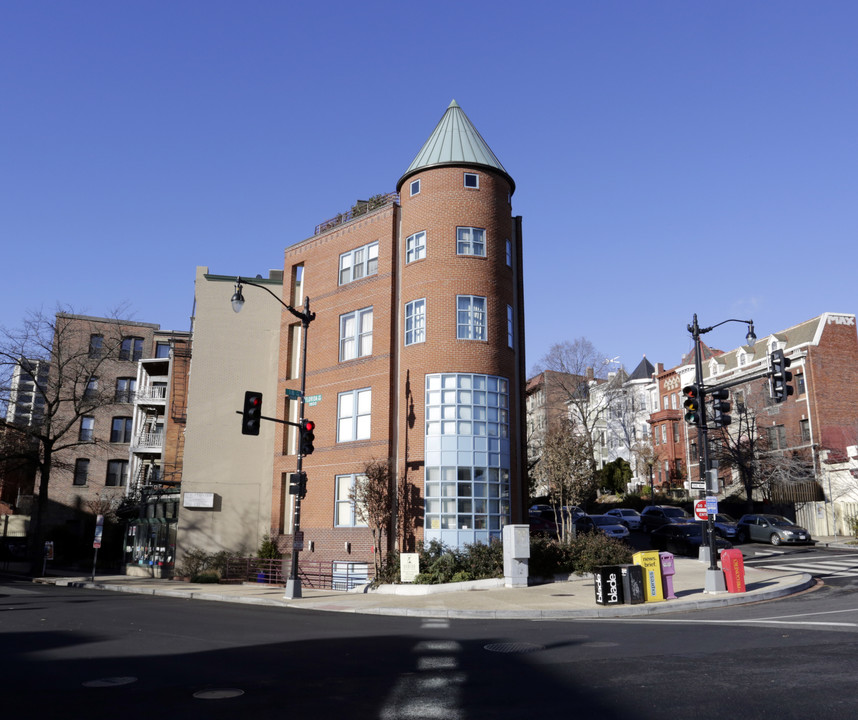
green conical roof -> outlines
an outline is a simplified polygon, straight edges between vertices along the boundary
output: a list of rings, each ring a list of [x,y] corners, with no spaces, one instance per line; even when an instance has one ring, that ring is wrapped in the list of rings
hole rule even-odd
[[[397,184],[397,191],[408,177],[426,168],[451,165],[475,167],[487,167],[500,173],[510,182],[512,192],[515,188],[515,184],[498,159],[455,100],[453,100],[431,135]]]

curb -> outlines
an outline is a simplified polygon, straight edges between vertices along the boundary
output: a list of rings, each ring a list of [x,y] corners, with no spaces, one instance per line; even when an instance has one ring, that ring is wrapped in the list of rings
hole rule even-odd
[[[641,617],[769,601],[801,592],[815,585],[816,580],[809,574],[802,574],[796,582],[769,590],[738,594],[721,593],[698,599],[688,599],[612,607],[599,607],[562,610],[476,610],[449,608],[412,608],[350,605],[346,602],[331,600],[316,602],[296,602],[280,597],[258,597],[219,593],[206,589],[194,589],[176,590],[168,588],[135,586],[114,583],[94,582],[77,579],[35,579],[34,582],[67,587],[101,590],[133,594],[169,597],[176,599],[198,600],[278,607],[325,612],[334,612],[383,616],[447,619],[522,619],[601,619]]]

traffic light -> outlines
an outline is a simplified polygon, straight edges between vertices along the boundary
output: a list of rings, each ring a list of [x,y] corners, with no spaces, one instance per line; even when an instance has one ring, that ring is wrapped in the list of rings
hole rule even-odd
[[[782,349],[773,350],[770,356],[770,393],[771,397],[775,403],[779,403],[785,400],[788,396],[793,394],[794,390],[789,384],[792,379],[792,373],[787,370],[791,363],[790,359],[785,357]]]
[[[289,477],[289,494],[293,495],[297,495],[302,499],[306,496],[307,478],[306,473],[302,472],[300,473],[291,473]]]
[[[716,389],[709,392],[712,398],[713,424],[717,427],[725,427],[731,424],[732,420],[728,413],[731,409],[731,405],[729,401],[729,391],[725,389]]]
[[[299,424],[300,434],[300,455],[305,456],[312,454],[314,450],[314,432],[315,424],[312,420],[302,419]]]
[[[684,407],[686,411],[685,416],[685,420],[688,424],[700,426],[702,418],[701,406],[703,399],[698,386],[694,385],[685,386],[682,391],[685,398]]]
[[[261,392],[249,391],[245,391],[244,408],[242,414],[242,434],[258,436],[260,431],[262,400],[263,396]]]

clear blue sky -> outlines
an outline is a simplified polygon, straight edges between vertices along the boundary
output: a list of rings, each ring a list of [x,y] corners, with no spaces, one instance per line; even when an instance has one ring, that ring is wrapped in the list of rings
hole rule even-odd
[[[27,309],[53,310],[58,302],[98,316],[127,302],[135,319],[188,330],[196,265],[218,274],[253,276],[283,265],[283,248],[312,235],[315,225],[373,194],[391,191],[454,97],[517,182],[512,211],[523,216],[528,369],[556,342],[584,337],[632,370],[644,355],[673,367],[692,346],[686,327],[696,311],[704,327],[728,318],[753,319],[760,337],[828,311],[854,313],[858,221],[858,2],[683,1],[431,2],[150,2],[5,0],[0,6],[0,263],[4,271],[0,326],[18,327]],[[706,336],[713,346],[729,350],[741,343],[746,329],[730,323]]]

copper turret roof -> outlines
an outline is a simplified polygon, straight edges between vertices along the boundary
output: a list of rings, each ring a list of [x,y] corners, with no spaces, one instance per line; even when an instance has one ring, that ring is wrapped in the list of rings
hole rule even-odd
[[[486,167],[498,172],[508,180],[513,192],[516,184],[455,100],[453,100],[431,135],[397,184],[398,191],[409,176],[428,168],[451,165],[473,167]]]

